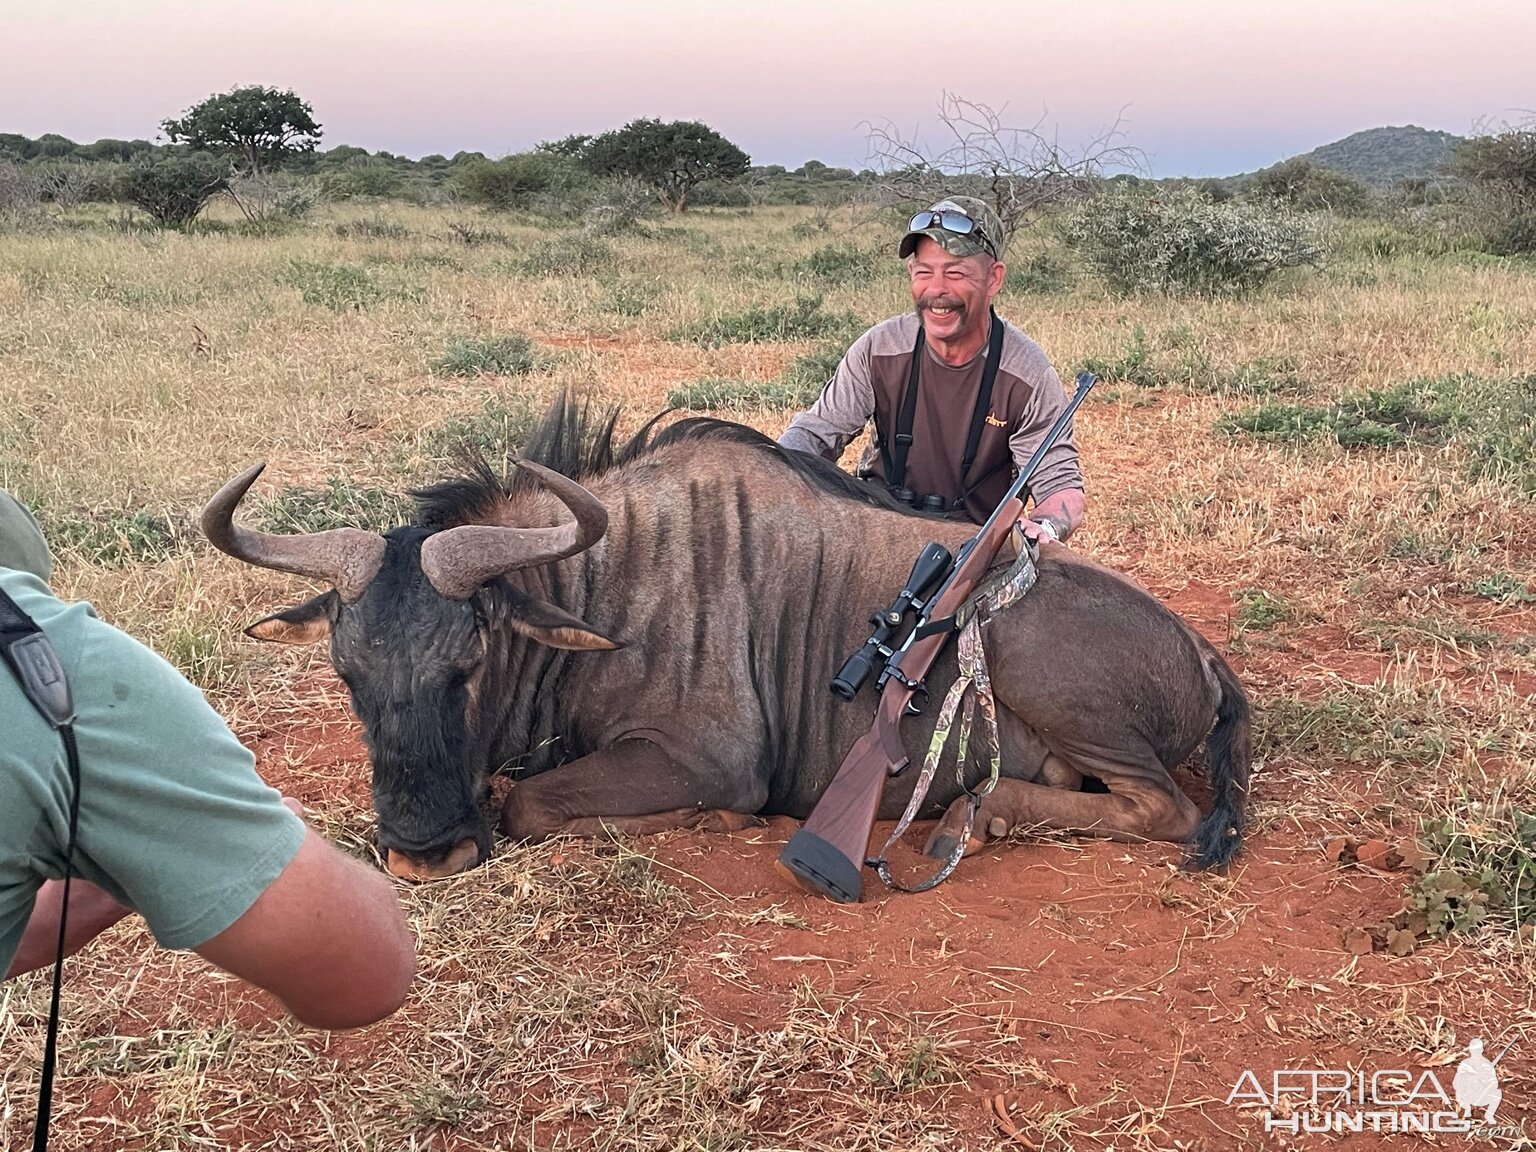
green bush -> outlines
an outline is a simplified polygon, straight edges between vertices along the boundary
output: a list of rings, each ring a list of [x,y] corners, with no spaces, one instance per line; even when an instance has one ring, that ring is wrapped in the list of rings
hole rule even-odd
[[[568,198],[590,178],[568,157],[546,152],[531,152],[506,156],[500,160],[471,162],[458,170],[453,179],[454,185],[466,201],[504,211],[558,208],[561,198]]]
[[[881,251],[852,245],[833,244],[820,248],[794,265],[792,270],[828,284],[861,284],[872,280],[879,270],[883,254]]]
[[[530,253],[518,266],[517,270],[528,275],[550,277],[592,275],[611,269],[619,262],[618,253],[612,246],[600,239],[585,233],[576,232],[550,239]]]
[[[374,272],[360,265],[338,262],[312,261],[297,257],[291,259],[279,278],[279,282],[299,289],[305,304],[327,307],[337,311],[361,309],[389,299],[419,299],[423,293],[418,289],[381,282]]]
[[[1347,213],[1360,211],[1369,204],[1369,190],[1362,182],[1347,174],[1316,163],[1304,157],[1293,157],[1249,177],[1242,189],[1248,198],[1260,201],[1277,201],[1303,211],[1328,211]]]
[[[1511,127],[1462,140],[1456,147],[1448,168],[1470,187],[1469,202],[1472,226],[1483,238],[1488,251],[1505,255],[1536,252],[1536,121],[1522,127]]]
[[[384,164],[362,163],[323,173],[319,178],[319,186],[323,195],[332,200],[345,200],[362,197],[383,199],[399,195],[404,182],[404,174],[396,168]]]
[[[854,334],[863,327],[863,321],[848,311],[829,313],[822,308],[823,299],[820,295],[796,296],[793,303],[764,307],[758,306],[739,313],[727,313],[674,329],[667,339],[689,341],[705,347],[717,347],[724,344],[793,341]]]
[[[432,373],[439,376],[524,375],[543,367],[543,360],[527,337],[519,333],[512,333],[504,336],[484,340],[458,337],[450,341],[443,355],[433,361],[430,366]]]
[[[1211,204],[1197,191],[1189,188],[1153,192],[1121,187],[1106,192],[1077,210],[1065,228],[1065,236],[1114,291],[1125,294],[1156,293],[1169,295],[1236,296],[1256,290],[1283,268],[1316,263],[1322,252],[1305,224],[1283,209],[1236,202]]]
[[[403,240],[409,238],[411,231],[404,225],[376,215],[371,217],[349,222],[337,223],[334,227],[334,233],[338,238],[351,239]]]
[[[310,489],[289,485],[260,505],[258,513],[260,527],[265,531],[286,534],[312,533],[340,527],[353,527],[380,533],[410,520],[410,500],[382,488],[358,485],[346,476],[327,477],[324,489]]]
[[[479,412],[466,416],[452,418],[425,432],[421,442],[422,452],[435,462],[447,462],[462,446],[477,451],[493,460],[502,459],[509,446],[525,445],[534,430],[544,406],[543,402],[530,395],[515,393],[488,397]]]
[[[163,227],[181,227],[191,223],[211,198],[226,189],[229,174],[226,162],[202,153],[170,154],[125,166],[113,185],[113,198],[142,208]]]

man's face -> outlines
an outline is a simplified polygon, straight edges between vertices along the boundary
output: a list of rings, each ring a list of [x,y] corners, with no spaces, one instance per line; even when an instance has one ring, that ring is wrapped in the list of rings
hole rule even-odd
[[[1006,270],[1003,264],[981,254],[960,258],[952,255],[930,238],[922,237],[907,264],[914,304],[922,318],[926,334],[930,340],[953,342],[980,335],[986,326],[989,305],[1001,287]]]

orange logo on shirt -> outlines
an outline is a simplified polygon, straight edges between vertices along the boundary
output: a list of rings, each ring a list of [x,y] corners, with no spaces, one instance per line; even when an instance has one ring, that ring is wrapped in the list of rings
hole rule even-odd
[[[990,425],[1001,428],[1005,428],[1007,426],[1004,420],[997,418],[995,414],[989,411],[985,418],[985,422]]]

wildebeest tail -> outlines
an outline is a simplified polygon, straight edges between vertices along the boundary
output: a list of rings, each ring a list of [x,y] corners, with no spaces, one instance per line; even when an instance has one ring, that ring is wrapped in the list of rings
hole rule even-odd
[[[1187,867],[1200,870],[1224,868],[1241,848],[1245,809],[1248,797],[1252,751],[1251,709],[1244,691],[1228,663],[1211,649],[1205,658],[1221,689],[1216,722],[1207,740],[1206,751],[1213,793],[1213,803],[1210,811],[1195,829],[1190,842]]]

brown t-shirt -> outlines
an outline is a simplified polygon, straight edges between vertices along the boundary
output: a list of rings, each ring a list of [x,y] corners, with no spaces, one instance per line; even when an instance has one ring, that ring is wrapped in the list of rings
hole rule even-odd
[[[1005,320],[1001,358],[975,459],[964,479],[959,474],[986,358],[986,346],[966,365],[947,366],[925,344],[920,367],[918,393],[904,485],[918,495],[939,494],[948,506],[963,495],[965,517],[979,523],[992,513],[1021,467],[1033,454],[1068,401],[1060,380],[1040,346]],[[920,322],[915,312],[889,319],[869,330],[853,344],[814,405],[796,416],[778,440],[782,446],[814,453],[835,461],[871,418],[876,422],[874,434],[856,473],[879,480],[886,476],[879,437],[894,436]],[[1029,487],[1036,503],[1063,489],[1084,487],[1071,427],[1046,454]]]

